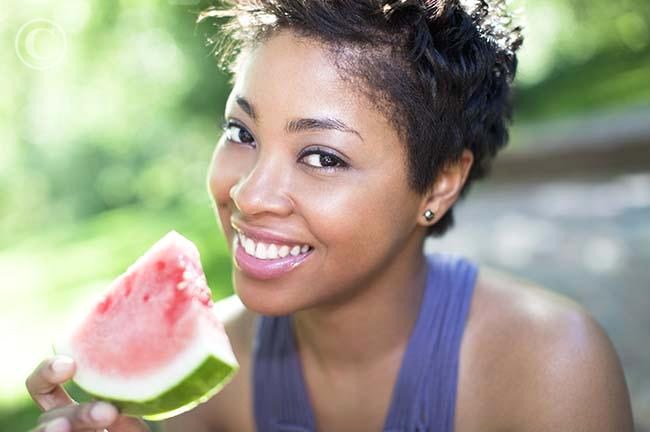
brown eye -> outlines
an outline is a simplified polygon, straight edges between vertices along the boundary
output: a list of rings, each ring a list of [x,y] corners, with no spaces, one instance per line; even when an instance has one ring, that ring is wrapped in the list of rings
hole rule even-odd
[[[229,122],[224,125],[223,129],[225,137],[230,141],[237,143],[246,144],[250,144],[254,142],[254,138],[248,130],[242,126],[233,122]]]
[[[339,166],[339,162],[333,156],[325,154],[311,154],[304,159],[306,163],[313,166],[322,167],[335,167]]]
[[[310,168],[318,169],[333,170],[345,168],[348,166],[345,162],[338,157],[328,152],[317,149],[313,149],[304,152],[299,159]]]

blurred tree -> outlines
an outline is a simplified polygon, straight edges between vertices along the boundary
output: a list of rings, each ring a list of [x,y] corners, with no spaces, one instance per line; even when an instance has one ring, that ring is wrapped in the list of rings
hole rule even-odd
[[[204,177],[211,150],[216,139],[218,119],[226,94],[226,78],[217,68],[203,42],[202,34],[194,22],[201,5],[189,7],[175,2],[106,3],[96,0],[67,2],[65,6],[9,1],[17,14],[4,18],[0,32],[3,52],[17,54],[1,58],[0,73],[13,79],[0,81],[0,90],[4,96],[0,105],[0,136],[2,144],[0,155],[0,245],[43,225],[70,222],[110,209],[135,204],[160,209],[176,205],[181,197],[204,194]],[[62,51],[62,62],[40,64],[54,58],[50,52]],[[47,16],[47,22],[34,23],[39,16]]]
[[[650,87],[647,82],[650,75],[650,2],[643,0],[548,0],[537,2],[528,0],[518,2],[523,8],[522,16],[526,40],[520,56],[520,66],[517,108],[518,118],[528,122],[573,114],[632,105],[647,105],[650,101]]]

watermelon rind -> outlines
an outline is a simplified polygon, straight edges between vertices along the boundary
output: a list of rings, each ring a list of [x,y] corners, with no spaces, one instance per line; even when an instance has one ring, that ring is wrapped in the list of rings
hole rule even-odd
[[[214,356],[209,356],[200,366],[174,387],[154,398],[143,401],[114,399],[92,393],[78,383],[76,384],[92,398],[105,401],[114,405],[125,415],[142,417],[147,420],[157,421],[166,419],[180,414],[187,411],[208,400],[223,388],[233,377],[239,367],[222,361]]]
[[[207,331],[201,331],[192,346],[187,348],[176,360],[162,368],[144,376],[122,377],[114,375],[106,375],[102,372],[93,370],[83,363],[83,358],[67,343],[61,342],[54,347],[55,353],[65,355],[80,360],[73,381],[80,389],[94,399],[106,401],[114,404],[123,414],[140,417],[150,420],[162,420],[185,412],[208,400],[225,386],[239,369],[239,365],[232,351],[225,333],[217,334]],[[200,329],[204,330],[208,327],[199,325]]]
[[[208,302],[199,297],[193,298],[184,314],[174,319],[173,325],[185,325],[185,333],[168,332],[163,335],[123,345],[123,332],[119,329],[106,332],[100,329],[86,335],[78,332],[86,325],[89,316],[85,311],[94,309],[97,300],[71,317],[68,332],[53,346],[55,354],[72,357],[76,364],[76,372],[72,380],[78,388],[92,398],[112,403],[124,414],[152,420],[162,420],[189,410],[211,398],[227,384],[238,370],[239,366],[216,308],[209,300],[209,293],[200,265],[198,250],[191,242],[175,232],[170,232],[132,265],[125,274],[130,274],[147,265],[159,253],[165,253],[168,246],[175,254],[179,249],[185,256],[179,258],[197,262],[198,270],[185,269],[182,282],[171,289],[186,290],[187,286],[181,288],[181,283],[190,284],[208,292]],[[173,356],[157,357],[159,361],[149,359],[150,364],[135,366],[142,353],[153,352],[160,343],[173,347]],[[101,362],[101,352],[119,353],[121,360]],[[125,333],[131,330],[130,320],[137,317],[132,314],[123,324]],[[148,321],[139,321],[145,325],[158,326],[159,322],[157,317]],[[108,288],[108,292],[122,281],[118,279]],[[147,320],[145,315],[137,315],[138,320]],[[153,346],[153,351],[146,351]]]

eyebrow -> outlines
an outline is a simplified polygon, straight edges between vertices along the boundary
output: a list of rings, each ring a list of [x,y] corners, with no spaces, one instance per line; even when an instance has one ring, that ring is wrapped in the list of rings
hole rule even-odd
[[[236,102],[245,113],[254,120],[257,120],[257,116],[255,111],[251,103],[248,102],[244,97],[240,96],[236,96]]]
[[[291,120],[286,124],[285,129],[286,133],[296,133],[323,130],[333,130],[356,134],[363,142],[364,140],[360,133],[346,124],[342,121],[338,119],[329,117],[323,117],[321,118],[303,118]],[[258,119],[257,115],[253,106],[248,100],[241,96],[237,96],[235,100],[242,110],[255,121]]]

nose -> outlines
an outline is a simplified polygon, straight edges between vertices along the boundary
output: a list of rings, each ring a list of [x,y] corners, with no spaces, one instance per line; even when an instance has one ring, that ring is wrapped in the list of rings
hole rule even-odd
[[[265,160],[260,159],[246,175],[241,177],[229,190],[230,197],[237,208],[244,216],[255,216],[266,214],[277,216],[288,216],[292,212],[293,204],[288,194],[288,188],[290,181],[286,167],[282,166],[280,161],[269,159]]]

